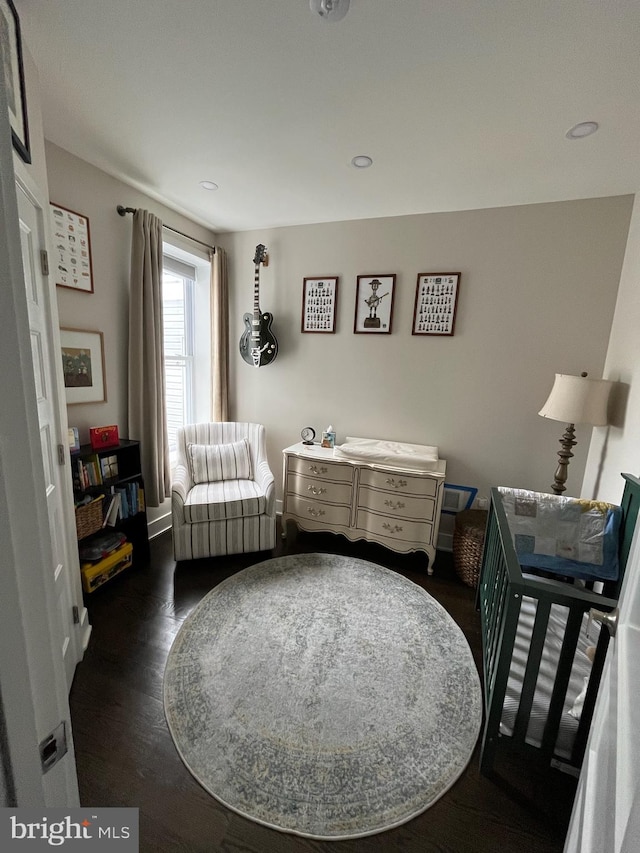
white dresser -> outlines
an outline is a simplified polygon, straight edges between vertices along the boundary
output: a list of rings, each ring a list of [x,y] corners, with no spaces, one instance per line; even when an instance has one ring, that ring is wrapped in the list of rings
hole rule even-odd
[[[445,477],[446,462],[440,459],[434,471],[414,471],[373,463],[335,458],[332,449],[298,443],[284,450],[284,470],[282,528],[285,538],[289,520],[305,531],[328,531],[342,534],[351,540],[363,539],[381,544],[396,552],[405,553],[422,550],[428,555],[428,574],[433,572]]]

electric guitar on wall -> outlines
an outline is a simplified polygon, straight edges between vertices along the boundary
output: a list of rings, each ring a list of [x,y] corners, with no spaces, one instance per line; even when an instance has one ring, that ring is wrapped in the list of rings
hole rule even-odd
[[[266,255],[266,247],[260,243],[256,248],[253,262],[255,266],[254,281],[254,307],[253,314],[245,313],[243,318],[245,326],[239,345],[240,352],[244,360],[249,364],[255,367],[265,366],[271,363],[276,357],[278,350],[278,343],[271,329],[273,315],[268,312],[261,313],[259,302],[259,265],[264,262]]]

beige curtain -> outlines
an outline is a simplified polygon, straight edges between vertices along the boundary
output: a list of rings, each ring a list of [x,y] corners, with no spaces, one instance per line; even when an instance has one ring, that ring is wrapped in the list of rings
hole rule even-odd
[[[157,507],[170,493],[170,466],[165,407],[164,358],[162,308],[162,223],[159,218],[145,210],[138,209],[133,217],[130,287],[128,415],[129,438],[140,440],[142,467],[145,485],[145,501],[148,506]]]
[[[226,251],[217,246],[211,258],[211,325],[212,359],[212,421],[229,421],[228,401],[229,369],[229,332],[228,309],[228,284]]]

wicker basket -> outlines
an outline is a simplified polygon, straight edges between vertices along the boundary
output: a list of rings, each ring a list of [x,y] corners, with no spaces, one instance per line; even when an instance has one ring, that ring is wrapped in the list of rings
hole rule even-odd
[[[88,504],[76,507],[75,511],[77,534],[77,539],[80,540],[101,529],[103,520],[102,508],[104,496],[100,496]]]
[[[486,510],[465,510],[458,513],[456,517],[453,538],[453,562],[456,573],[465,584],[475,588],[478,583],[481,565],[487,519],[488,514]]]

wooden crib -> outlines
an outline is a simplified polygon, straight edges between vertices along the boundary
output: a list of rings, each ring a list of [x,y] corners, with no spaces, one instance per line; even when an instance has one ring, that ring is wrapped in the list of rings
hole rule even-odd
[[[510,748],[525,754],[529,759],[577,773],[582,761],[609,639],[608,630],[599,630],[593,663],[585,656],[585,630],[591,608],[611,612],[616,606],[640,504],[640,479],[623,473],[625,482],[618,552],[619,575],[616,581],[605,581],[602,594],[568,581],[529,573],[520,566],[499,488],[492,489],[477,602],[481,615],[485,716],[481,755],[481,772],[488,775],[492,772],[497,749]],[[580,684],[585,666],[587,673],[583,683],[588,685],[579,721],[566,712],[575,704],[575,684]]]

